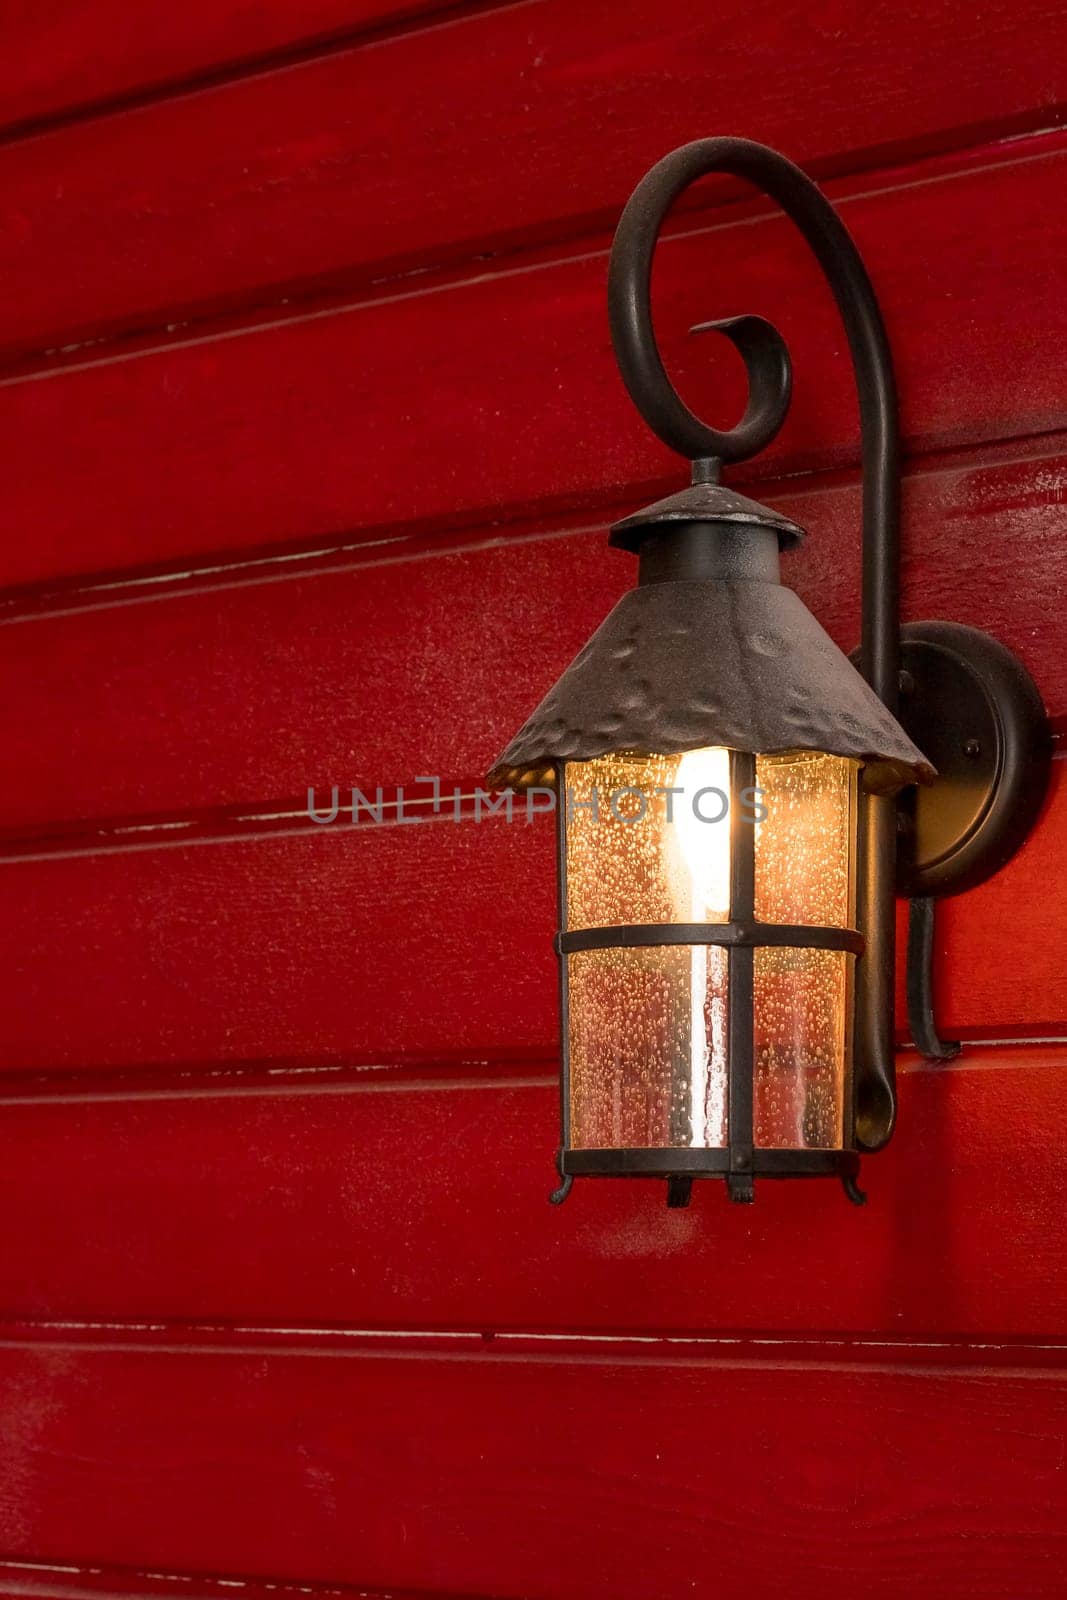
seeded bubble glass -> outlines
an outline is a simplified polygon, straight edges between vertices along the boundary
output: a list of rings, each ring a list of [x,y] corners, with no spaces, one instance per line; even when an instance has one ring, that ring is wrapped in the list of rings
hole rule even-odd
[[[577,1149],[722,1148],[728,1143],[729,1015],[728,951],[713,945],[610,948],[569,954],[570,1147]],[[730,752],[704,748],[671,757],[616,754],[565,766],[567,930],[664,923],[727,922],[731,914]],[[843,1144],[844,1086],[851,1045],[852,956],[840,951],[758,946],[754,953],[753,1130],[757,1147],[831,1150]],[[758,816],[749,796],[734,798],[741,811],[737,849],[754,848],[756,921],[808,926],[853,927],[857,763],[817,753],[757,757]]]
[[[753,1116],[755,1145],[766,1148],[835,1149],[843,1146],[844,1081],[851,1050],[850,1027],[854,957],[846,952],[784,947],[756,948],[754,963],[754,1061]],[[858,763],[838,757],[805,752],[756,758],[756,781],[767,816],[755,826],[755,915],[759,922],[841,927],[854,926],[854,851]]]
[[[721,947],[685,945],[583,952],[569,956],[571,1143],[574,1148],[697,1147],[722,1146],[726,1139],[728,957]],[[611,756],[567,766],[567,924],[570,929],[643,923],[726,922],[730,909],[729,753],[711,748],[668,757]],[[699,793],[699,817],[691,804]]]
[[[718,748],[665,757],[613,755],[567,766],[567,924],[569,929],[645,923],[724,921],[729,919],[730,880],[729,795],[729,753]],[[700,793],[698,816],[691,801]]]

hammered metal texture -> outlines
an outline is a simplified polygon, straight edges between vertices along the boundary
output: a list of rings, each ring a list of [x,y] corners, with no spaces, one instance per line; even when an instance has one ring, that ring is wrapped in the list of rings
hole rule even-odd
[[[933,768],[792,590],[767,582],[677,581],[638,586],[623,597],[494,764],[490,779],[497,784],[518,782],[560,760],[583,760],[618,750],[668,754],[709,745],[761,753],[812,750],[884,764],[900,783],[933,778]]]

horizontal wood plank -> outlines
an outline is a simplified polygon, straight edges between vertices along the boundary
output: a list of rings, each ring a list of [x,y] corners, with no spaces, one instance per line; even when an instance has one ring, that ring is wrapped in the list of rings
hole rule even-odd
[[[576,1594],[634,1600],[779,1591],[808,1600],[848,1587],[862,1570],[864,1593],[895,1600],[903,1593],[977,1599],[1018,1592],[1022,1561],[1028,1597],[1061,1594],[1066,1494],[1060,1463],[1067,1402],[1064,1373],[858,1370],[832,1363],[769,1368],[737,1362],[588,1360],[380,1358],[330,1359],[7,1348],[0,1350],[0,1384],[8,1420],[0,1445],[0,1538],[8,1555],[173,1568],[361,1585],[570,1600]],[[877,1440],[858,1469],[856,1440]]]
[[[376,547],[349,555],[345,568],[296,579],[299,562],[237,572],[241,587],[182,588],[171,581],[139,592],[161,597],[151,604],[118,604],[111,588],[61,602],[58,613],[0,627],[0,676],[21,688],[0,701],[0,744],[13,779],[0,789],[0,829],[55,828],[65,834],[107,818],[194,813],[239,806],[266,814],[304,803],[307,790],[405,784],[421,773],[477,779],[636,574],[633,558],[607,551],[603,528],[567,533],[547,524],[528,538],[393,559]],[[1067,481],[1067,449],[1054,438],[1024,454],[974,452],[948,464],[928,461],[905,482],[905,616],[951,618],[989,630],[1015,650],[1036,677],[1051,715],[1067,713],[1067,664],[1062,647],[1062,595],[1067,585],[1067,542],[1058,536],[1059,483]],[[859,484],[832,480],[774,493],[774,503],[807,525],[810,539],[782,564],[784,581],[794,585],[843,648],[851,649],[859,634]],[[61,607],[81,603],[91,609],[67,615]]]
[[[1067,1324],[1067,1268],[1048,1200],[1060,1183],[1061,1153],[1050,1132],[1067,1119],[1067,1048],[969,1048],[951,1068],[903,1070],[898,1130],[887,1152],[864,1163],[865,1210],[848,1205],[837,1183],[761,1184],[754,1208],[730,1206],[719,1183],[698,1185],[688,1211],[667,1210],[662,1183],[579,1181],[562,1209],[547,1206],[558,1133],[558,1089],[546,1072],[516,1067],[499,1075],[445,1068],[407,1076],[380,1069],[336,1082],[329,1073],[272,1074],[243,1093],[241,1075],[214,1072],[157,1097],[71,1097],[4,1098],[0,1118],[0,1202],[19,1225],[8,1230],[0,1257],[0,1303],[7,1318],[100,1323],[103,1341],[121,1321],[154,1325],[165,1343],[169,1323],[241,1328],[272,1327],[291,1344],[304,1324],[323,1328],[736,1334],[998,1341],[1060,1339]]]
[[[411,1052],[460,1057],[517,1050],[551,1051],[556,1033],[553,830],[544,814],[528,825],[520,812],[511,826],[501,817],[452,821],[448,812],[423,824],[325,826],[308,834],[80,857],[10,862],[0,867],[0,958],[10,986],[0,1064],[7,1071],[288,1058],[305,1062],[372,1057],[395,1060]],[[1064,892],[1059,871],[1067,825],[1067,763],[1057,761],[1052,795],[1035,830],[1009,865],[988,883],[939,907],[936,938],[939,1017],[948,1037],[1049,1035],[1067,1030],[1067,977],[1061,957]]]
[[[10,527],[25,532],[4,547],[0,581],[13,583],[184,557],[410,529],[469,528],[642,494],[678,480],[677,460],[651,438],[626,398],[611,355],[604,311],[605,257],[598,249],[574,259],[389,297],[281,324],[0,385],[0,427],[7,445],[6,509]],[[1006,147],[977,168],[901,172],[873,192],[836,191],[884,299],[900,375],[905,430],[914,451],[1061,430],[1067,425],[1062,385],[1047,352],[1067,336],[1067,302],[1061,291],[1067,217],[1057,202],[1067,173],[1067,154],[1056,139]],[[731,225],[721,219],[665,243],[659,282],[660,326],[688,396],[717,417],[741,406],[741,375],[708,337],[687,340],[681,331],[695,318],[738,308],[770,315],[792,342],[797,378],[794,414],[758,469],[769,474],[847,463],[856,456],[856,403],[835,310],[814,266],[782,217]]]
[[[311,836],[0,867],[0,946],[23,954],[7,971],[12,994],[1,1057],[6,1066],[104,1065],[286,1056],[316,1061],[379,1051],[472,1052],[507,1030],[517,1048],[552,1038],[553,981],[551,930],[554,883],[552,828],[544,823],[506,825],[502,819],[459,825],[442,818],[427,826],[385,825],[369,834],[326,830]],[[517,940],[501,912],[526,872],[532,877],[521,898],[539,938]]]
[[[1067,93],[1056,0],[991,1],[979,12],[957,0],[912,9],[906,25],[889,9],[859,8],[816,50],[806,14],[677,0],[651,29],[646,0],[602,0],[576,8],[566,0],[543,0],[468,16],[15,144],[0,153],[5,227],[0,235],[1,346],[37,351],[123,328],[143,329],[238,303],[264,304],[329,283],[358,282],[578,231],[617,212],[642,171],[673,145],[716,130],[743,128],[821,170],[850,170],[994,135],[1056,125]],[[81,81],[113,73],[122,57],[142,76],[170,52],[180,73],[208,7],[201,3],[160,27],[157,5],[132,24],[124,17],[116,43],[87,51]],[[296,8],[275,2],[254,12],[223,5],[209,32],[221,45],[235,28],[277,37]],[[303,25],[314,29],[320,16],[380,9],[316,0]],[[105,28],[111,4],[85,8],[81,29]],[[16,68],[43,22],[16,28]],[[31,73],[26,93],[38,96],[55,68],[44,64]],[[926,66],[938,61],[938,92],[931,95]],[[877,93],[870,93],[871,63],[877,63]]]
[[[10,7],[2,22],[3,55],[0,59],[0,135],[31,132],[44,121],[83,116],[125,99],[157,96],[193,80],[264,65],[264,58],[359,32],[383,23],[442,9],[441,0],[276,0],[258,0],[254,8],[235,0],[194,0],[180,7],[151,4],[132,6],[123,0],[50,0],[47,6]]]

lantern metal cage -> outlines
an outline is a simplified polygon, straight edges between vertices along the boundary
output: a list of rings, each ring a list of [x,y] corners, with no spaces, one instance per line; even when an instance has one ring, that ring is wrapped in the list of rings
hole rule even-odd
[[[863,938],[855,927],[763,922],[756,917],[756,824],[747,820],[742,797],[758,792],[755,755],[722,750],[728,764],[728,888],[722,921],[637,923],[570,929],[568,911],[568,829],[571,812],[564,768],[558,809],[561,931],[558,935],[562,1016],[569,1020],[561,1044],[562,1120],[561,1176],[666,1176],[670,1205],[687,1204],[693,1177],[723,1176],[733,1199],[752,1199],[754,1176],[840,1176],[851,1194],[858,1174],[848,1018],[854,958],[863,952]],[[676,980],[673,1010],[681,1010],[681,1024],[667,1027],[667,1071],[655,1079],[646,1063],[663,1056],[663,1039],[638,1026],[631,1006],[616,1029],[604,1028],[595,1002],[585,1005],[584,1028],[575,1029],[571,968],[593,952],[624,968],[634,955],[653,961],[657,998],[669,997],[671,976]],[[759,988],[768,989],[790,973],[818,990],[838,1038],[835,1061],[818,1047],[802,1062],[786,1043],[787,1059],[758,1072],[758,1057],[772,1054],[761,1035]],[[587,1125],[597,1128],[596,1108],[609,1098],[618,1122],[627,1074],[641,1101],[639,1123],[657,1121],[689,1138],[687,1143],[591,1144]],[[786,1092],[798,1091],[803,1111],[789,1119],[792,1142],[783,1147],[773,1091]],[[581,1042],[586,1086],[578,1091],[572,1056]],[[786,968],[776,973],[759,967],[761,955]],[[645,1054],[645,1070],[632,1071],[635,1050]],[[849,818],[855,818],[853,793],[844,801]],[[718,1028],[707,1029],[705,1018],[718,1012]],[[580,1141],[573,1132],[578,1115],[585,1126]],[[692,1021],[693,992],[697,994],[698,1023]],[[604,1034],[613,1060],[602,1060]],[[673,959],[669,967],[656,959],[667,953]],[[764,1078],[773,1093],[759,1093]],[[686,1050],[673,1043],[681,1032]]]

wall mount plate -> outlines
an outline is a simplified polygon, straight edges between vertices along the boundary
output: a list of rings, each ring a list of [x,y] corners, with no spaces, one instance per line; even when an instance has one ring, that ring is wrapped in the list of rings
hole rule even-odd
[[[1007,648],[982,631],[949,621],[907,624],[901,632],[901,691],[898,717],[907,732],[939,772],[935,783],[907,790],[901,797],[898,866],[898,892],[912,898],[958,893],[975,886],[999,870],[1022,843],[1038,815],[1048,784],[1051,744],[1044,706],[1030,674]]]

